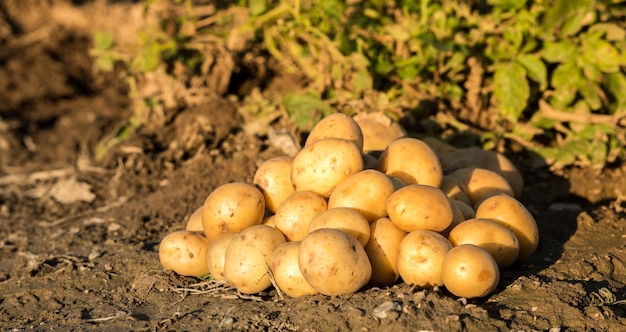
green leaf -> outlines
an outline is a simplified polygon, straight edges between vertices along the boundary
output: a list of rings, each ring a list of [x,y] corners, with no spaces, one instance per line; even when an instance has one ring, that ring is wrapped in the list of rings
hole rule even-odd
[[[595,21],[596,17],[595,11],[590,9],[586,9],[584,10],[580,10],[575,13],[564,21],[561,27],[561,32],[563,36],[573,36],[577,34],[583,27],[591,24]]]
[[[626,112],[626,76],[621,72],[613,73],[606,75],[606,80],[605,84],[606,88],[610,94],[610,96],[614,101],[610,108],[613,114],[618,111]]]
[[[626,30],[618,25],[614,23],[596,23],[589,28],[589,32],[601,31],[607,40],[612,41],[621,41],[626,39]]]
[[[496,64],[494,71],[494,94],[502,116],[515,124],[526,107],[528,98],[530,94],[530,90],[526,76],[526,72],[523,66],[517,63]]]
[[[602,94],[600,87],[592,82],[586,81],[580,81],[580,84],[578,86],[579,91],[592,110],[599,110],[602,106],[602,100],[599,98]]]
[[[514,10],[519,9],[525,6],[527,1],[528,0],[488,0],[487,3],[497,9],[504,11]]]
[[[547,86],[547,71],[546,67],[544,63],[538,56],[530,54],[522,54],[517,57],[517,61],[524,67],[529,78],[536,82],[540,85],[540,90],[545,90]]]
[[[560,41],[558,42],[546,42],[541,52],[541,56],[547,61],[553,63],[557,63],[569,61],[575,57],[576,53],[577,47],[573,44],[567,41]]]
[[[597,66],[602,72],[609,73],[614,73],[619,71],[620,63],[620,53],[612,44],[602,39],[593,38],[583,42],[583,57],[588,61],[597,65]]]
[[[302,130],[308,131],[325,115],[332,113],[332,108],[325,102],[321,100],[317,95],[310,94],[287,93],[283,99],[283,104],[291,119],[293,119],[297,127]]]
[[[113,70],[115,62],[115,58],[114,58],[110,56],[101,56],[103,57],[98,57],[96,60],[97,67],[102,70],[106,72],[111,71]]]
[[[547,36],[552,36],[556,32],[555,30],[566,20],[579,13],[587,11],[594,2],[587,0],[557,0],[548,9],[543,18],[542,27]],[[574,28],[568,28],[571,30]],[[575,23],[573,22],[569,24]]]
[[[114,45],[114,37],[113,33],[97,31],[94,36],[94,45],[97,50],[104,51],[112,49]]]
[[[248,6],[250,13],[251,16],[257,16],[263,14],[266,10],[267,9],[266,4],[266,0],[249,0]]]
[[[574,84],[578,84],[581,79],[581,73],[578,67],[575,62],[566,62],[559,65],[553,70],[551,80],[551,86],[557,89],[562,86]]]

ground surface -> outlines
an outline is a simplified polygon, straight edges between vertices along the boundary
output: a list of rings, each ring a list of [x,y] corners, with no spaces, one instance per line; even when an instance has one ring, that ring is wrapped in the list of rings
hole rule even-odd
[[[536,217],[542,235],[539,248],[528,263],[504,272],[498,290],[486,299],[462,301],[443,290],[421,290],[402,284],[387,288],[368,288],[347,297],[312,296],[298,299],[280,298],[274,290],[254,296],[244,296],[223,285],[176,275],[161,268],[157,255],[159,240],[171,231],[183,229],[185,220],[217,185],[233,181],[250,181],[259,162],[282,153],[261,138],[248,136],[240,129],[243,121],[234,103],[218,98],[197,107],[186,109],[164,127],[145,130],[98,163],[92,159],[94,145],[131,114],[126,88],[115,75],[95,74],[88,52],[90,34],[67,18],[59,24],[51,16],[60,14],[43,1],[8,1],[0,16],[0,329],[5,330],[64,330],[70,326],[88,330],[263,330],[272,331],[509,330],[623,330],[626,326],[626,306],[597,295],[605,287],[619,300],[626,298],[626,213],[617,198],[626,190],[626,167],[617,165],[599,174],[587,169],[574,169],[555,174],[543,169],[526,170],[523,156],[514,157],[525,172],[526,188],[521,199]],[[202,117],[205,121],[202,144],[193,154],[180,155],[168,147],[183,144],[175,134],[188,131]],[[63,7],[65,15],[83,15],[93,9],[86,4]]]

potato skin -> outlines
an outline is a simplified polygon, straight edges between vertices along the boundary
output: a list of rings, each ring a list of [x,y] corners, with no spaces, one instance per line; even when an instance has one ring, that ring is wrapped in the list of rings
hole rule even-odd
[[[298,241],[302,240],[309,230],[310,221],[317,215],[322,212],[327,210],[327,203],[324,197],[315,192],[309,191],[296,192],[286,199],[284,203],[279,207],[275,215],[274,220],[275,227],[283,233],[288,241]]]
[[[519,243],[517,238],[513,232],[508,228],[492,220],[486,219],[469,219],[461,223],[451,230],[448,239],[453,246],[457,246],[461,244],[473,244],[486,250],[493,256],[500,269],[505,269],[512,265],[519,253]]]
[[[486,296],[492,293],[497,287],[500,277],[500,273],[496,262],[492,256],[485,250],[477,246],[470,244],[462,244],[451,249],[444,258],[442,269],[442,278],[444,286],[453,294],[460,297],[471,298],[477,298]]]
[[[294,298],[306,295],[313,295],[320,294],[306,280],[299,269],[298,258],[300,242],[286,242],[281,244],[275,249],[270,257],[269,266],[276,284],[280,290],[289,296]]]
[[[309,222],[308,234],[318,229],[325,228],[331,228],[340,230],[353,237],[364,247],[370,239],[370,230],[369,223],[366,218],[357,211],[351,208],[343,207],[334,207],[320,213]]]
[[[515,197],[520,197],[523,191],[524,183],[522,175],[513,163],[505,156],[494,151],[486,150],[476,147],[460,148],[440,153],[439,156],[444,173],[448,174],[458,169],[463,168],[475,167],[488,169],[499,174],[508,181],[514,193]]]
[[[320,140],[328,138],[335,138],[342,139],[353,142],[362,154],[363,151],[364,139],[361,128],[353,118],[343,113],[335,113],[325,117],[314,126],[310,132],[305,143],[305,147]]]
[[[513,197],[514,193],[508,181],[497,173],[487,169],[472,167],[470,168],[461,168],[449,174],[449,176],[457,179],[464,187],[472,205],[475,209],[479,205],[481,201],[491,196],[501,194],[506,194]]]
[[[226,280],[224,274],[224,270],[226,250],[228,246],[237,233],[228,233],[217,239],[211,243],[207,249],[207,254],[206,252],[209,273],[213,279],[218,280]]]
[[[361,129],[363,136],[363,151],[366,153],[372,151],[382,151],[392,142],[400,138],[403,138],[407,136],[406,131],[394,120],[382,113],[361,113],[354,116],[354,119],[358,124]]]
[[[254,175],[253,181],[260,189],[264,196],[266,208],[274,213],[287,197],[289,197],[295,191],[291,182],[291,171],[293,162],[293,158],[288,156],[281,156],[267,160],[260,165]]]
[[[398,259],[398,271],[403,280],[407,283],[423,288],[430,288],[443,285],[442,275],[441,271],[444,257],[452,246],[446,238],[436,232],[425,230],[416,230],[407,234],[402,240],[399,246]]]
[[[234,237],[226,248],[224,270],[224,276],[227,282],[236,287],[238,291],[248,294],[252,294],[260,292],[271,286],[271,280],[268,271],[269,258],[278,245],[285,242],[284,236],[276,229],[272,227],[264,225],[256,225],[243,230]]]
[[[187,221],[185,226],[185,230],[190,231],[194,231],[203,232],[202,213],[202,206],[201,206],[195,210],[189,217]]]
[[[400,243],[407,233],[401,230],[387,218],[381,218],[370,224],[370,238],[365,248],[367,254],[372,265],[372,275],[370,281],[371,285],[386,286],[391,285],[397,281],[399,277],[398,266],[398,253]]]
[[[537,248],[539,241],[539,231],[535,219],[525,206],[516,199],[508,195],[502,194],[486,198],[478,207],[476,211],[476,218],[481,218],[493,220],[511,229],[519,241],[519,255],[513,264],[520,264],[527,261]]]
[[[301,271],[304,277],[311,286],[322,294],[331,296],[354,293],[367,284],[371,277],[372,268],[365,250],[355,238],[339,230],[326,228],[316,230],[309,234],[301,241],[298,260]]]
[[[324,197],[328,198],[337,185],[347,177],[363,170],[363,161],[362,154],[357,146],[352,142],[347,140],[335,138],[325,138],[307,145],[295,155],[293,163],[291,177],[295,191],[313,191],[318,193]]]
[[[370,223],[387,216],[386,205],[386,200],[395,190],[392,180],[385,174],[377,170],[372,169],[368,169],[357,173],[341,181],[329,197],[328,205],[329,209],[336,207],[347,207],[355,209],[365,217]]]
[[[201,277],[209,274],[208,265],[206,259],[207,255],[206,252],[211,242],[201,233],[192,231],[178,231],[167,234],[162,240],[159,247],[159,258],[162,265],[165,269],[171,270],[180,275],[186,276]]]
[[[208,239],[212,241],[227,233],[237,233],[248,227],[260,224],[263,219],[265,211],[265,203],[263,195],[254,185],[240,182],[235,182],[222,185],[217,188],[208,196],[203,205],[202,217],[203,223],[203,229]]]
[[[432,149],[425,143],[418,139],[412,138],[401,138],[390,143],[379,157],[379,162],[378,169],[389,176],[393,176],[398,178],[407,184],[419,184],[440,187],[443,174],[439,159]]]
[[[389,196],[386,204],[388,216],[400,229],[406,232],[411,232],[419,229],[440,232],[444,230],[452,223],[453,217],[453,210],[449,200],[440,189],[426,185],[412,184],[399,189]]]

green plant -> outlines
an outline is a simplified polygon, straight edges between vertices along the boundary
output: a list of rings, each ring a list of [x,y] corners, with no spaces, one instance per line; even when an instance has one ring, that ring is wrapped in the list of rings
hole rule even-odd
[[[184,15],[169,17],[177,23],[165,38],[160,30],[147,35],[142,52],[134,54],[138,61],[125,60],[129,64],[145,62],[170,67],[175,63],[183,63],[192,77],[204,56],[197,44],[210,38],[211,43],[225,46],[234,61],[247,52],[262,50],[277,62],[280,73],[299,76],[304,83],[296,90],[280,95],[270,91],[261,91],[262,98],[250,96],[244,98],[242,108],[258,117],[287,115],[304,132],[330,112],[384,112],[395,118],[407,118],[409,123],[421,124],[422,134],[438,135],[449,141],[467,134],[467,130],[478,135],[484,148],[501,149],[508,144],[515,144],[541,156],[554,168],[576,165],[600,167],[626,156],[626,34],[624,0],[509,0],[505,1],[403,0],[350,1],[250,0],[217,12],[211,18],[212,25],[188,30],[184,22],[199,22],[189,1]]]

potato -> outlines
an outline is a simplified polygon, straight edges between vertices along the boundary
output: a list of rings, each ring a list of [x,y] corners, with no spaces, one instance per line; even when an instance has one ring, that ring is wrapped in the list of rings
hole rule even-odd
[[[438,233],[426,230],[416,230],[407,234],[402,240],[399,246],[398,259],[398,270],[401,277],[405,282],[423,288],[430,288],[443,285],[441,271],[444,258],[446,254],[452,247],[448,240]]]
[[[519,255],[513,264],[520,264],[528,260],[537,248],[539,241],[539,231],[535,219],[525,206],[516,199],[507,195],[502,194],[494,196],[488,198],[481,203],[476,211],[476,218],[490,219],[502,224],[512,230],[519,242]]]
[[[294,298],[306,295],[314,295],[319,294],[304,278],[298,264],[298,258],[300,242],[286,242],[279,245],[273,252],[269,260],[269,266],[277,287],[283,292],[289,296]]]
[[[200,277],[208,275],[209,271],[206,259],[206,252],[211,242],[200,232],[188,231],[176,231],[165,236],[162,240],[159,247],[159,258],[162,265],[165,269],[173,271],[180,275],[187,276]]]
[[[224,275],[226,281],[236,287],[238,291],[247,294],[252,294],[260,292],[266,289],[272,285],[268,269],[269,259],[272,253],[280,244],[285,242],[285,237],[276,229],[272,227],[264,225],[255,225],[243,230],[234,237],[228,245],[225,252]]]
[[[483,168],[461,168],[449,174],[449,176],[457,179],[464,187],[470,199],[471,205],[475,208],[479,205],[481,201],[491,196],[499,194],[506,194],[512,196],[514,196],[513,190],[505,179],[497,173]]]
[[[439,233],[443,235],[443,236],[447,238],[451,230],[461,223],[468,219],[464,217],[463,213],[457,205],[452,202],[455,200],[450,200],[453,213],[453,218],[451,224],[444,230],[440,232]],[[466,203],[462,203],[460,204],[464,204]]]
[[[398,266],[398,252],[400,243],[407,233],[401,230],[387,218],[381,218],[370,224],[370,238],[365,248],[367,254],[372,266],[372,275],[370,281],[371,285],[386,286],[391,285],[397,281],[399,277]]]
[[[351,117],[342,113],[335,113],[325,117],[313,127],[305,142],[305,147],[323,139],[330,138],[335,138],[342,139],[353,142],[362,154],[364,141],[362,130],[355,120]]]
[[[215,240],[211,243],[207,249],[206,257],[208,265],[209,272],[212,278],[216,280],[226,280],[224,274],[224,270],[226,249],[232,240],[238,233],[228,233]]]
[[[471,206],[471,201],[467,193],[467,190],[460,180],[455,177],[448,175],[443,175],[442,182],[440,188],[442,191],[448,198],[457,200],[465,203]]]
[[[428,145],[418,139],[412,138],[401,138],[390,143],[380,156],[378,169],[384,173],[398,178],[407,184],[419,184],[437,187],[441,185],[443,174],[441,166],[438,157]]]
[[[368,169],[355,174],[341,181],[329,197],[328,205],[329,209],[336,207],[349,207],[354,209],[363,215],[370,222],[387,216],[386,207],[386,200],[395,190],[392,180],[386,175],[378,170]]]
[[[189,217],[186,223],[185,230],[190,231],[194,231],[203,232],[202,213],[202,206],[201,206],[195,210]]]
[[[487,296],[495,290],[499,282],[500,276],[499,270],[496,262],[492,256],[485,250],[477,246],[470,244],[462,244],[451,249],[444,258],[441,272],[444,286],[453,294],[460,297],[469,298],[475,298]]]
[[[275,215],[274,220],[275,227],[284,234],[288,241],[301,241],[308,232],[311,219],[320,213],[327,210],[327,203],[324,197],[317,193],[309,191],[296,192],[286,199],[278,209]]]
[[[225,234],[239,232],[244,229],[253,225],[257,225],[262,222],[265,211],[265,204],[263,195],[254,185],[238,182],[221,185],[217,188],[208,196],[203,205],[202,215],[203,227],[205,234],[210,241],[214,240]]]
[[[376,151],[382,151],[393,141],[407,136],[406,131],[394,120],[382,113],[360,113],[354,116],[354,119],[358,124],[361,129],[363,136],[363,152]]]
[[[441,140],[434,137],[424,137],[420,139],[425,143],[438,155],[452,151],[456,150],[457,149],[453,146]]]
[[[316,230],[308,234],[301,242],[298,258],[300,269],[307,282],[316,290],[322,294],[331,296],[354,293],[367,284],[372,274],[372,266],[364,249],[355,238],[341,231],[334,229],[325,228]]]
[[[486,150],[476,147],[462,148],[438,154],[444,173],[448,174],[458,169],[472,167],[484,168],[497,173],[508,181],[516,197],[520,197],[522,193],[524,184],[522,175],[512,162],[503,155],[494,151]]]
[[[327,198],[328,198],[336,186],[347,177],[363,170],[363,162],[362,155],[359,148],[352,142],[347,140],[334,138],[325,138],[309,144],[299,151],[294,158],[291,176],[295,191],[314,191]]]
[[[457,246],[463,244],[473,244],[486,250],[493,256],[497,264],[500,269],[505,269],[512,265],[519,253],[519,243],[517,238],[513,232],[508,228],[494,221],[487,219],[470,219],[461,223],[452,229],[449,234],[448,239],[453,246]]]
[[[352,236],[364,247],[370,239],[370,230],[369,223],[366,218],[357,211],[351,208],[343,207],[334,207],[322,212],[310,220],[308,234],[318,229],[325,228],[331,228],[343,231],[347,234]]]
[[[277,226],[275,224],[275,215],[273,214],[265,217],[264,218],[261,224],[273,227]]]
[[[426,185],[412,184],[397,190],[389,196],[386,204],[388,216],[395,225],[402,230],[406,232],[411,232],[418,229],[425,230],[430,230],[438,232],[445,230],[452,222],[453,218],[453,210],[449,200],[440,189]]]
[[[293,161],[293,157],[281,156],[267,160],[261,164],[255,173],[253,181],[260,189],[264,196],[266,208],[275,213],[277,209],[284,201],[288,197],[295,191],[291,182],[291,170]]]

